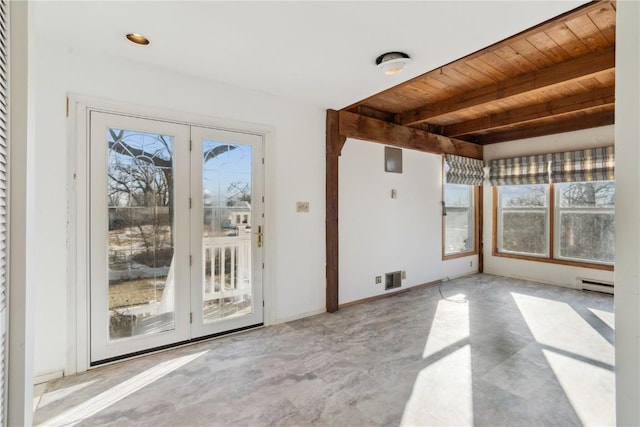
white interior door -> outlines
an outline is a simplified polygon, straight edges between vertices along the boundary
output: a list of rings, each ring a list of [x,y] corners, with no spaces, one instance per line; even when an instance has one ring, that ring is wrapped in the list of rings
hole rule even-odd
[[[92,111],[90,115],[90,222],[91,244],[90,281],[91,363],[98,362],[186,340],[190,338],[189,255],[189,126]]]
[[[264,220],[263,215],[263,137],[259,135],[199,127],[192,127],[191,177],[192,203],[191,225],[193,263],[192,270],[192,337],[200,337],[239,329],[263,323],[263,289],[262,285]]]

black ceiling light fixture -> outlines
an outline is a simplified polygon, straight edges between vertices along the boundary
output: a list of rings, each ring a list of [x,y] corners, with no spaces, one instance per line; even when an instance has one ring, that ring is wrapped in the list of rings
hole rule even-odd
[[[376,64],[385,74],[390,75],[400,73],[404,68],[404,67],[411,59],[409,55],[403,52],[388,52],[379,56],[376,60]]]

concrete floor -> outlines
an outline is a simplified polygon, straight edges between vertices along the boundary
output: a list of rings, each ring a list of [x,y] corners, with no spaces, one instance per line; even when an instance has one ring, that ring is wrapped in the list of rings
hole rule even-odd
[[[127,361],[48,383],[35,402],[34,424],[57,425],[111,425],[115,426],[316,425],[356,426],[361,425],[477,425],[498,426],[615,425],[613,298],[605,295],[480,274],[445,282],[441,291],[448,300],[442,300],[436,286],[346,308],[334,314],[324,314]]]

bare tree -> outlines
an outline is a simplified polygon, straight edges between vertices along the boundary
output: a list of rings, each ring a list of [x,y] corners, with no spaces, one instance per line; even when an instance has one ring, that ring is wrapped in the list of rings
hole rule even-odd
[[[111,157],[108,170],[108,201],[111,208],[110,217],[110,229],[127,228],[134,238],[139,239],[144,246],[145,251],[156,253],[164,249],[170,255],[174,237],[171,231],[174,218],[174,178],[173,149],[171,140],[162,135],[143,134],[117,129],[109,129],[108,145],[110,152],[116,154]],[[203,153],[204,162],[236,148],[232,145],[219,145]]]

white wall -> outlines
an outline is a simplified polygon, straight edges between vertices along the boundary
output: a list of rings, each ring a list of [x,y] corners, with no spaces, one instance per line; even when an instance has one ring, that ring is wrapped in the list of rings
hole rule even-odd
[[[616,114],[615,118],[616,158],[616,268],[615,275],[616,289],[615,300],[616,358],[616,402],[617,424],[621,426],[640,426],[640,259],[640,154],[639,142],[640,138],[640,87],[640,3],[636,1],[618,1],[617,5],[616,88]]]
[[[441,211],[442,189],[442,156],[411,150],[403,150],[403,174],[384,172],[384,145],[348,139],[342,151],[339,161],[339,302],[341,304],[385,293],[384,286],[384,274],[392,271],[403,270],[407,272],[407,279],[402,282],[402,289],[448,277],[455,277],[477,271],[477,256],[472,256],[442,261],[442,220]],[[383,284],[375,284],[375,278],[378,274],[383,276]],[[397,190],[397,199],[391,199],[391,189]],[[394,289],[385,292],[398,291]]]
[[[484,211],[484,269],[486,273],[537,281],[557,285],[571,287],[575,286],[577,277],[613,282],[614,278],[613,272],[600,270],[501,257],[492,256],[493,240],[493,201],[492,190],[491,186],[485,186]],[[486,145],[484,149],[484,157],[485,161],[496,159],[548,153],[570,151],[595,147],[612,146],[614,139],[614,126],[597,128],[502,143]]]
[[[325,113],[322,109],[293,103],[264,94],[172,73],[112,58],[94,56],[90,53],[70,51],[48,41],[46,34],[38,33],[36,28],[36,79],[37,83],[36,116],[36,183],[38,204],[36,226],[39,231],[36,241],[37,309],[35,345],[35,375],[58,374],[66,367],[67,353],[76,350],[67,346],[67,314],[72,308],[68,302],[66,229],[67,217],[66,195],[67,181],[65,97],[69,93],[115,100],[143,106],[265,125],[273,128],[274,134],[271,145],[266,147],[266,195],[265,260],[269,274],[266,279],[274,291],[273,309],[275,321],[287,320],[324,311],[325,304],[324,161],[324,129]],[[310,213],[300,214],[295,212],[295,201],[310,202]]]

